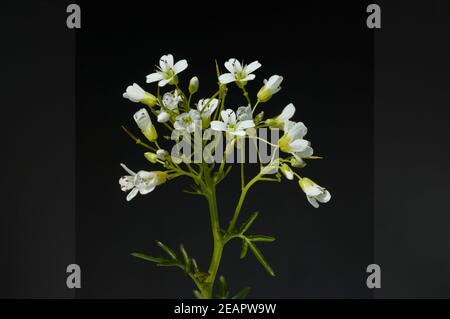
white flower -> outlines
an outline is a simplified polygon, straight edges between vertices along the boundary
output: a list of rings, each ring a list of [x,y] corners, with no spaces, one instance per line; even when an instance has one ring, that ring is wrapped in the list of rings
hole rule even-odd
[[[143,90],[138,84],[134,83],[133,84],[132,86],[128,86],[125,93],[123,93],[123,97],[130,100],[131,101],[137,103],[141,102],[150,106],[151,107],[155,105],[156,103],[156,97],[149,93]]]
[[[182,102],[182,96],[180,95],[179,94],[177,90],[173,93],[168,92],[163,95],[162,101],[163,107],[160,111],[157,117],[157,121],[161,123],[164,123],[170,120],[170,113],[165,110],[172,111],[172,113],[178,113],[178,105],[181,100]]]
[[[319,203],[318,202],[322,203],[326,203],[331,199],[331,195],[328,190],[318,185],[308,178],[302,178],[299,180],[299,184],[302,189],[306,195],[309,202],[313,207],[317,208],[319,207]]]
[[[294,105],[291,103],[285,107],[281,113],[281,114],[274,118],[268,119],[266,120],[266,124],[270,126],[268,127],[282,129],[287,125],[284,124],[289,123],[293,123],[289,120],[294,116],[296,110]]]
[[[188,66],[187,60],[181,60],[174,64],[173,56],[170,53],[161,57],[159,62],[160,66],[157,68],[156,72],[151,74],[147,75],[146,79],[147,83],[151,83],[159,81],[158,86],[162,87],[169,83],[174,85],[178,83],[177,74],[185,70]]]
[[[245,129],[251,128],[255,126],[253,120],[247,120],[239,121],[234,111],[230,109],[228,109],[221,112],[221,116],[223,121],[215,121],[211,122],[211,129],[218,131],[223,131],[232,135],[241,136],[241,137],[246,135]]]
[[[218,99],[212,99],[211,102],[209,98],[205,98],[207,99],[202,99],[198,101],[197,108],[202,118],[209,117],[212,115],[212,114],[216,109],[218,105]]]
[[[166,182],[167,178],[166,172],[158,171],[149,172],[145,171],[140,171],[136,173],[127,168],[124,164],[120,164],[129,175],[123,176],[119,179],[119,183],[122,191],[126,192],[131,190],[126,198],[128,202],[133,199],[138,193],[138,192],[142,195],[148,194],[154,190],[156,186]]]
[[[134,119],[136,123],[141,130],[144,135],[149,141],[154,142],[157,138],[158,136],[155,128],[152,123],[151,119],[146,109],[142,108],[134,114]]]
[[[283,77],[278,75],[274,75],[269,78],[269,80],[264,79],[264,85],[260,90],[257,95],[258,100],[261,102],[266,102],[275,94],[281,90],[281,89],[280,85],[283,80]]]
[[[313,150],[310,145],[310,142],[302,138],[307,134],[307,129],[305,125],[301,122],[295,123],[290,121],[286,121],[284,129],[285,133],[278,142],[281,151],[292,154],[300,166],[303,161],[302,158],[310,156],[313,154]]]
[[[197,110],[196,110],[191,109],[188,113],[183,113],[177,116],[174,124],[174,128],[177,130],[181,131],[185,131],[189,133],[193,133],[195,131],[196,127],[199,127],[201,123],[200,114]]]
[[[242,87],[246,85],[248,81],[255,79],[255,74],[250,74],[262,66],[257,60],[247,65],[242,66],[240,62],[236,58],[231,58],[224,64],[226,69],[231,73],[225,73],[219,76],[219,80],[222,84],[226,84],[237,81],[238,86]]]

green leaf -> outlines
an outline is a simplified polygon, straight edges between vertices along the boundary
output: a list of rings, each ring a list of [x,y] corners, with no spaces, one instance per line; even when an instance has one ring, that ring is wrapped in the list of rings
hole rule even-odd
[[[255,242],[271,242],[275,241],[275,238],[271,236],[261,235],[249,235],[247,236],[246,236],[250,241]]]
[[[275,274],[274,272],[265,258],[262,254],[261,252],[254,243],[247,239],[246,242],[247,240],[248,245],[257,259],[266,270],[271,276],[275,276]]]
[[[242,234],[246,232],[253,223],[258,215],[258,213],[257,211],[253,213],[252,214],[247,221],[243,223],[240,229],[240,233]]]
[[[160,263],[164,261],[164,259],[163,258],[159,258],[144,254],[142,253],[134,252],[130,254],[133,256],[142,259],[156,263]]]
[[[219,284],[217,297],[220,299],[227,299],[229,295],[229,293],[226,281],[224,276],[220,276],[219,280]]]
[[[247,256],[248,248],[248,244],[246,240],[244,239],[242,239],[242,248],[240,256],[241,259],[245,258],[246,254]]]
[[[190,259],[183,245],[181,243],[180,248],[180,250],[183,256],[184,260],[185,268],[185,272],[188,273],[189,273],[190,269]]]
[[[197,290],[193,290],[193,292],[195,299],[204,299],[201,293],[199,293],[201,292]]]
[[[172,250],[161,242],[160,241],[156,241],[157,245],[167,253],[172,259],[177,260],[177,256],[176,255],[173,251],[174,250]]]
[[[194,269],[194,273],[196,273],[200,272],[198,265],[195,259],[192,258],[191,261],[192,259],[192,264]]]
[[[183,265],[178,261],[170,259],[166,259],[156,265],[159,267],[170,267],[174,266],[179,267],[184,269]]]
[[[231,298],[234,299],[243,299],[248,295],[251,290],[251,288],[249,287],[247,287],[245,288],[240,291],[233,297]]]

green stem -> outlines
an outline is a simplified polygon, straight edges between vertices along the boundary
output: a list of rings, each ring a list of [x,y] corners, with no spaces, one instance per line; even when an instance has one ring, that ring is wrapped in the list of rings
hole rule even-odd
[[[220,233],[220,227],[218,210],[215,185],[210,173],[207,169],[204,169],[205,185],[204,192],[208,200],[213,238],[214,244],[213,253],[208,271],[209,275],[205,283],[202,293],[205,298],[210,299],[213,297],[213,289],[215,280],[220,263],[224,246],[221,234]]]
[[[247,193],[249,190],[253,185],[255,183],[260,179],[260,175],[258,173],[252,180],[248,182],[242,190],[239,200],[234,213],[232,219],[229,224],[227,231],[227,235],[231,234],[234,229],[235,225],[240,213],[243,204],[246,197]]]

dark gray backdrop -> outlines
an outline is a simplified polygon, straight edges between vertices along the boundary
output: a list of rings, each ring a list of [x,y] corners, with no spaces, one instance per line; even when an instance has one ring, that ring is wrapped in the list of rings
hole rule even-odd
[[[364,28],[365,5],[304,6],[297,11],[285,6],[276,6],[269,12],[251,14],[241,7],[229,20],[201,18],[179,32],[193,36],[192,43],[172,36],[184,11],[178,11],[173,19],[165,19],[155,7],[94,6],[83,2],[83,29],[77,32],[76,68],[74,64],[74,32],[65,28],[65,5],[46,1],[38,1],[19,7],[7,2],[2,27],[7,45],[1,53],[7,94],[2,111],[2,135],[5,141],[3,208],[1,216],[1,297],[70,297],[74,294],[65,287],[65,266],[75,261],[81,264],[83,271],[83,288],[76,293],[77,297],[190,297],[191,283],[175,270],[158,269],[127,255],[134,250],[156,251],[153,239],[160,239],[174,246],[182,241],[204,266],[209,258],[210,241],[205,202],[182,195],[176,202],[168,197],[179,193],[181,186],[174,183],[128,205],[116,183],[121,173],[118,161],[125,161],[135,168],[145,164],[140,150],[123,136],[119,129],[120,124],[132,125],[131,116],[136,107],[120,98],[122,91],[132,81],[142,81],[161,53],[169,52],[189,60],[191,69],[204,79],[212,73],[212,57],[223,61],[230,56],[258,59],[264,64],[258,79],[277,71],[286,77],[286,83],[269,112],[295,98],[299,116],[310,128],[310,137],[325,160],[308,167],[306,171],[333,191],[333,202],[316,211],[310,208],[295,185],[268,185],[255,188],[246,207],[261,210],[261,215],[254,229],[274,234],[279,240],[262,248],[279,276],[270,279],[251,257],[243,262],[238,261],[239,244],[227,247],[223,269],[233,290],[247,284],[256,289],[252,297],[371,297],[372,293],[364,286],[366,264],[379,262],[383,270],[383,286],[377,297],[446,297],[448,283],[448,206],[445,201],[447,187],[446,118],[448,71],[445,18],[448,7],[443,1],[432,1],[422,5],[383,4],[383,29],[374,33]],[[238,193],[231,187],[220,192],[225,204],[233,204]],[[286,194],[288,204],[279,206],[269,196],[275,191]],[[75,147],[76,151],[77,211],[75,216],[74,185]],[[375,170],[375,220],[373,213],[373,166]],[[74,141],[74,102],[77,112],[77,137]],[[77,98],[73,94],[76,70]],[[375,110],[375,135],[371,132]],[[373,154],[374,139],[376,150],[374,167]]]

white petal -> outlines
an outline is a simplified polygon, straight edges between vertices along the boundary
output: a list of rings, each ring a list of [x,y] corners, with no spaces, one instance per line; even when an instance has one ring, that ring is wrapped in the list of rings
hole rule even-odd
[[[156,72],[151,74],[150,74],[146,76],[146,81],[147,83],[151,83],[162,80],[163,78],[161,74]]]
[[[306,195],[311,197],[315,197],[323,193],[320,187],[318,186],[307,186],[304,191]]]
[[[278,117],[284,121],[289,120],[294,114],[296,110],[294,105],[291,103],[284,108],[282,112]]]
[[[236,80],[234,74],[230,73],[226,73],[219,76],[219,81],[223,84],[227,84],[232,82]]]
[[[129,169],[125,164],[121,163],[120,164],[125,171],[129,174],[133,176],[137,174],[136,173]]]
[[[254,122],[252,121],[254,120],[245,120],[241,122],[239,122],[237,126],[238,130],[247,129],[255,126]]]
[[[147,184],[139,189],[140,194],[144,195],[149,193],[153,191],[155,189],[156,185],[156,179],[155,181],[148,184]]]
[[[270,88],[274,87],[277,81],[279,76],[277,75],[272,75],[267,82],[267,80],[266,79],[264,84],[268,87],[272,87]]]
[[[139,128],[143,131],[145,131],[150,128],[151,124],[152,124],[151,119],[146,109],[144,108],[142,108],[135,113],[133,117],[135,121]]]
[[[285,123],[284,124],[283,131],[287,133],[295,124],[295,122],[288,120],[283,122]]]
[[[221,111],[221,116],[223,120],[224,123],[227,124],[229,123],[230,119],[230,115],[235,113],[234,112],[234,111],[230,109],[225,110]]]
[[[175,74],[177,74],[185,70],[188,66],[187,60],[180,60],[173,66],[173,70]]]
[[[226,131],[226,124],[224,122],[218,121],[212,121],[210,124],[211,129],[212,129],[216,131]]]
[[[140,102],[140,100],[134,99],[134,98],[130,96],[125,92],[124,94],[123,92],[123,97],[131,101],[136,103]]]
[[[316,198],[319,202],[326,203],[331,200],[331,193],[330,195],[329,191],[325,190],[320,195],[316,196]]]
[[[136,188],[133,188],[127,196],[126,199],[127,201],[131,201],[138,193],[140,191]]]
[[[218,99],[213,99],[209,104],[208,109],[209,107],[210,113],[211,113],[215,111],[218,105],[218,101],[219,103]]]
[[[255,79],[256,76],[253,74],[249,74],[249,75],[240,81],[249,81]]]
[[[231,110],[227,110],[232,112],[228,112],[228,116],[229,116],[228,120],[228,124],[236,124],[237,120],[237,118],[235,112]]]
[[[307,196],[307,199],[310,204],[315,208],[318,208],[319,206],[319,205],[316,200],[315,198]]]
[[[135,180],[134,176],[123,176],[119,179],[119,183],[121,187],[121,190],[125,192],[126,191],[128,191],[134,187],[134,180]]]
[[[172,78],[168,79],[163,79],[159,81],[158,85],[159,87],[163,87],[168,83],[169,83]]]
[[[246,66],[246,70],[247,74],[254,72],[256,70],[261,67],[261,64],[257,61],[255,61]]]
[[[299,152],[295,152],[293,155],[296,157],[304,158],[305,157],[312,156],[314,152],[313,153],[313,148],[309,146],[307,146],[303,151]]]
[[[229,59],[227,62],[224,63],[226,69],[231,73],[235,73],[235,71],[234,67],[235,61],[238,61],[234,58]]]
[[[230,134],[242,137],[246,135],[246,132],[242,130],[238,130],[234,131],[231,131],[229,132]]]
[[[309,145],[309,142],[305,140],[301,139],[297,139],[289,144],[289,146],[292,152],[301,152],[305,150]]]
[[[164,72],[173,67],[173,56],[170,54],[166,54],[168,55],[163,55],[160,59],[160,67],[163,72],[164,70]]]
[[[290,137],[295,140],[296,139],[303,138],[307,133],[307,129],[305,125],[301,122],[299,122],[290,127],[288,133],[289,137]]]
[[[243,67],[239,61],[240,60],[234,59],[233,64],[235,72],[239,72],[243,70]]]

